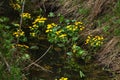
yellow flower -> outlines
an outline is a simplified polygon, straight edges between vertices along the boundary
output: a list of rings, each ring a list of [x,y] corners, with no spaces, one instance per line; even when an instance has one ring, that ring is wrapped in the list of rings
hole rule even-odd
[[[86,43],[84,44],[88,44],[90,40],[91,39],[86,39]]]
[[[24,36],[24,32],[21,30],[17,30],[17,32],[15,32],[12,34],[16,36],[14,37],[17,37]]]
[[[50,24],[48,24],[47,27],[47,29],[50,29],[54,27]]]
[[[24,18],[26,18],[30,19],[31,18],[31,14],[27,13],[23,13],[20,15]]]
[[[57,24],[53,23],[49,24],[48,23],[46,33],[51,32],[53,27],[57,26]],[[57,32],[57,34],[58,34],[58,33]]]
[[[36,34],[34,32],[29,34],[32,36],[35,37]]]
[[[20,5],[16,3],[17,4],[11,3],[9,4],[13,7],[11,8],[14,8],[14,10],[18,10],[22,8],[21,7]]]
[[[76,29],[79,27],[77,26],[73,27]]]
[[[58,35],[63,31],[61,30],[60,30],[55,33]]]
[[[46,33],[53,31],[50,29],[51,30],[46,30]]]
[[[38,28],[39,26],[35,24],[33,26],[34,28]]]
[[[84,23],[80,22],[75,22],[75,25],[82,25]]]
[[[71,31],[74,30],[73,31],[76,29],[73,30],[73,25],[70,25],[66,26],[67,29]]]
[[[70,25],[66,26],[66,28],[68,29],[72,26]]]
[[[50,24],[53,26],[57,26],[57,24],[53,23]]]
[[[58,37],[63,38],[67,36],[67,34],[63,34]]]
[[[48,31],[50,30],[46,30],[46,33],[50,32]]]
[[[84,28],[80,28],[81,32],[83,29]]]
[[[86,27],[82,26],[78,26],[80,27],[80,31],[81,31]]]
[[[62,77],[58,80],[68,80],[68,78]]]
[[[48,19],[43,17],[38,16],[37,17],[33,23],[31,24],[41,23],[43,23]]]
[[[104,39],[101,35],[101,40],[103,40]]]
[[[92,37],[90,36],[86,37],[89,39]]]
[[[22,7],[18,4],[15,4],[14,8],[16,9],[20,9]]]

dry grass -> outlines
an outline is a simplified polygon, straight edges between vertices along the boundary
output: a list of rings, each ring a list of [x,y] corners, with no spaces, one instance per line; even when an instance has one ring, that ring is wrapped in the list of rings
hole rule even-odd
[[[112,70],[113,71],[119,71],[120,69],[120,45],[119,47],[120,43],[119,45],[120,39],[119,37],[113,37],[112,39],[107,42],[107,44],[105,44],[103,48],[102,48],[100,53],[96,54],[99,56],[99,60],[97,61],[101,62],[99,63],[105,65],[106,66]]]

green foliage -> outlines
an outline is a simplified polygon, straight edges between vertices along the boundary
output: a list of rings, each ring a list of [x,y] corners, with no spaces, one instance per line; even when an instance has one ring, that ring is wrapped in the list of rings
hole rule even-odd
[[[8,22],[9,20],[9,18],[5,17],[1,17],[0,19],[0,23]]]

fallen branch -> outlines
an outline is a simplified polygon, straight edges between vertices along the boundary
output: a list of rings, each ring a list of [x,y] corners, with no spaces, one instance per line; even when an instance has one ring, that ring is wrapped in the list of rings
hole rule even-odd
[[[33,65],[34,65],[46,55],[51,48],[52,46],[51,44],[49,47],[43,55],[33,62],[23,69],[26,69],[32,66]],[[40,66],[39,66],[40,68],[42,67]],[[38,66],[38,65],[37,64],[37,66]]]

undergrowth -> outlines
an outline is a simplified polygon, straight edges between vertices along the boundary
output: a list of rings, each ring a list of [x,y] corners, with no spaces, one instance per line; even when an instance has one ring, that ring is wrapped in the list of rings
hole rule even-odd
[[[51,72],[51,73],[55,71],[56,75],[52,78],[55,80],[69,80],[73,79],[77,80],[77,79],[81,80],[85,79],[86,75],[82,66],[83,65],[88,64],[94,54],[99,50],[104,43],[105,38],[101,35],[95,34],[88,34],[85,36],[83,36],[84,32],[88,29],[84,23],[84,22],[73,19],[66,19],[62,14],[58,13],[59,14],[54,14],[53,12],[47,13],[49,15],[44,15],[45,13],[42,9],[38,10],[32,12],[27,6],[28,2],[31,6],[33,4],[26,0],[10,0],[10,4],[9,4],[19,15],[15,21],[11,22],[8,17],[2,16],[0,18],[0,47],[1,45],[0,54],[0,79],[5,80],[22,80],[26,79],[26,80],[30,79],[28,77],[29,73],[26,74],[26,69],[30,70],[31,66],[36,66],[45,71]],[[89,13],[89,9],[86,9],[80,8],[78,12],[79,14],[84,15],[88,15]],[[106,34],[110,34],[109,30],[110,28],[110,24],[109,26],[108,24],[104,26],[103,31]],[[120,34],[120,30],[116,28],[113,32],[115,36],[119,36]],[[97,20],[97,27],[101,27],[103,22],[102,21],[102,20]],[[119,16],[119,3],[118,1],[115,11]],[[110,16],[105,16],[103,20],[108,22],[110,18]],[[118,18],[117,21],[113,23],[116,24],[117,27],[120,22]],[[54,20],[52,23],[52,19],[56,19],[56,23]],[[75,73],[75,75],[73,76],[71,75]],[[56,66],[58,68],[55,70]],[[78,76],[75,78],[74,76]]]

